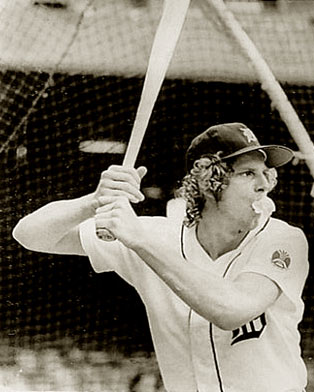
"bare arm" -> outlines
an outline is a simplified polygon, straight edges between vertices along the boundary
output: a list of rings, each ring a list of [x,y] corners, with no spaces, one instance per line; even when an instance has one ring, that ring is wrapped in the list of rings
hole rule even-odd
[[[93,195],[91,194],[78,199],[56,201],[48,204],[21,219],[13,230],[13,236],[21,245],[30,250],[42,252],[62,254],[71,254],[84,255],[84,251],[82,248],[79,237],[79,224],[85,220],[94,216],[95,210],[93,206]]]
[[[227,330],[233,330],[240,327],[250,321],[264,313],[269,306],[273,304],[281,292],[278,286],[273,281],[266,277],[258,274],[250,273],[246,273],[239,276],[234,282],[211,274],[196,266],[172,254],[168,247],[163,247],[162,244],[156,244],[154,239],[151,238],[133,248],[136,252],[164,281],[181,299],[195,311],[206,319],[222,329]]]
[[[48,204],[21,219],[13,230],[13,235],[16,240],[27,249],[35,251],[51,253],[85,255],[79,236],[79,227],[80,223],[95,215],[95,208],[103,205],[102,200],[103,196],[119,197],[123,196],[134,203],[136,203],[144,199],[143,194],[139,190],[142,177],[146,174],[146,169],[142,167],[138,169],[128,169],[118,166],[112,166],[102,173],[100,181],[95,192],[77,199],[56,201]]]

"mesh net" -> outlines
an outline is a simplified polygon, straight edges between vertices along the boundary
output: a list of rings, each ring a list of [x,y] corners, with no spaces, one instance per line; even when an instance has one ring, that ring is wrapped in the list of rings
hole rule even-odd
[[[17,390],[82,390],[120,385],[120,390],[135,390],[135,385],[146,384],[146,391],[162,389],[152,353],[153,349],[143,306],[134,290],[112,273],[95,275],[86,258],[50,255],[30,252],[19,246],[12,238],[12,229],[21,217],[49,201],[80,196],[95,190],[101,171],[113,163],[120,164],[129,138],[141,92],[153,37],[162,11],[162,0],[50,0],[44,1],[2,0],[0,7],[0,53],[1,217],[0,314],[1,318],[0,385],[14,385]],[[252,128],[262,143],[281,143],[298,150],[287,128],[257,79],[254,71],[233,40],[227,35],[205,0],[195,0],[191,4],[185,25],[152,116],[137,162],[147,166],[149,171],[143,183],[146,201],[136,208],[139,214],[164,215],[166,206],[184,173],[184,151],[194,136],[215,123],[240,121]],[[311,136],[314,128],[314,51],[313,47],[314,11],[310,1],[230,1],[226,2],[271,67]],[[312,178],[304,162],[300,161],[297,165],[289,164],[279,170],[280,183],[272,194],[277,206],[276,216],[302,228],[313,244],[313,204],[310,196]],[[313,279],[310,275],[304,294],[306,309],[301,325],[303,353],[310,371],[314,348],[311,310],[314,302]]]

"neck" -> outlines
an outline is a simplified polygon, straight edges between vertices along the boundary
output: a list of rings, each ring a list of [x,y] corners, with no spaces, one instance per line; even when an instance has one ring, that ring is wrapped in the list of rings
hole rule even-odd
[[[204,249],[211,257],[214,260],[226,253],[237,248],[250,231],[250,226],[245,224],[239,225],[239,222],[230,221],[222,218],[218,212],[214,210],[209,213],[204,213],[202,218],[197,227],[196,232],[198,241]]]

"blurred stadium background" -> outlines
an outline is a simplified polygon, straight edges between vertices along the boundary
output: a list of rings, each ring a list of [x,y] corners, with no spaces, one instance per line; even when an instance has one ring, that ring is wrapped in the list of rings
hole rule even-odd
[[[134,290],[113,274],[94,274],[86,258],[50,255],[30,252],[19,246],[12,238],[12,229],[21,217],[49,201],[80,196],[94,190],[102,170],[114,163],[121,163],[136,112],[153,37],[162,9],[162,0],[1,0],[0,5],[0,83],[1,191],[0,336],[0,391],[73,391],[144,392],[163,391],[154,355],[143,305]],[[283,121],[258,81],[250,64],[239,52],[236,44],[228,37],[204,0],[193,0],[180,40],[150,122],[137,163],[148,166],[149,173],[143,183],[146,201],[136,208],[139,214],[165,214],[166,204],[184,173],[184,151],[193,137],[210,125],[221,122],[240,121],[253,128],[262,143],[281,143],[298,150]],[[314,131],[314,1],[268,1],[225,1],[267,61],[312,138]],[[310,195],[313,180],[303,159],[279,169],[280,182],[272,196],[277,205],[276,216],[302,228],[307,235],[311,247],[309,260],[313,260],[313,199]],[[313,275],[311,271],[304,293],[305,315],[300,327],[303,355],[309,370],[308,392],[314,392],[314,332],[312,311],[314,306]]]

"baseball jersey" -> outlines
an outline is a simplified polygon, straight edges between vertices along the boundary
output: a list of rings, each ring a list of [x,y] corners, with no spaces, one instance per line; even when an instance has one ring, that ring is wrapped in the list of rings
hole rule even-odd
[[[301,297],[308,271],[307,251],[308,247],[306,239],[302,231],[280,220],[269,218],[263,222],[245,238],[238,248],[225,254],[213,261],[200,245],[196,237],[195,227],[186,229],[178,220],[162,217],[141,217],[148,233],[157,225],[161,225],[164,235],[169,246],[184,263],[192,263],[203,269],[205,273],[233,280],[243,273],[249,272],[263,275],[274,281],[281,288],[281,294],[274,304],[262,315],[233,331],[226,331],[217,327],[196,313],[186,304],[132,251],[118,241],[106,242],[99,240],[95,234],[95,224],[93,219],[83,222],[80,227],[81,243],[96,272],[114,271],[136,289],[145,305],[156,355],[165,388],[169,392],[301,392],[306,386],[306,369],[301,357],[298,324],[302,318],[304,307]]]

